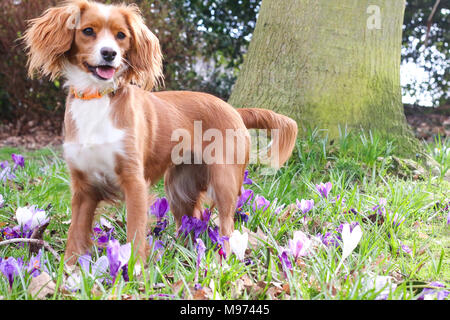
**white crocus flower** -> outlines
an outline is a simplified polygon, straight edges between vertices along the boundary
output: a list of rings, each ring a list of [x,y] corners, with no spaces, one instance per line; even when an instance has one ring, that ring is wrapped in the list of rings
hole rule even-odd
[[[43,210],[39,210],[41,211],[37,211],[33,214],[32,219],[31,227],[32,229],[44,223],[47,219],[47,215],[45,211]]]
[[[358,225],[354,227],[352,231],[350,231],[350,224],[345,224],[344,223],[342,232],[343,246],[342,260],[344,260],[351,254],[358,244],[362,236],[362,231],[360,226]]]
[[[369,278],[366,278],[363,282],[363,286],[368,290],[375,289],[375,291],[379,293],[378,294],[376,298],[376,300],[386,300],[388,297],[390,292],[394,291],[396,289],[397,285],[393,283],[393,278],[389,276],[375,276],[371,273],[369,273]]]
[[[33,214],[31,210],[27,207],[19,207],[16,211],[16,220],[17,220],[19,225],[22,226],[23,226],[29,222],[32,218]]]
[[[16,211],[16,218],[17,220],[19,225],[23,227],[23,226],[27,225],[30,229],[33,229],[38,226],[42,223],[47,219],[47,215],[45,211],[43,210],[33,210],[27,207],[19,207]]]
[[[238,259],[242,261],[244,258],[248,243],[248,233],[246,232],[242,234],[237,230],[235,230],[231,235],[229,239],[230,248],[232,252],[236,255]]]

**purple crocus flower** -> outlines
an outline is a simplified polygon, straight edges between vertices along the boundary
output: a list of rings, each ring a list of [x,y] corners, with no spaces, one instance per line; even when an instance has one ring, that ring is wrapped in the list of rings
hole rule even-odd
[[[247,189],[241,188],[241,194],[238,199],[237,202],[236,207],[237,209],[241,208],[252,199],[254,194],[252,190],[251,189]]]
[[[206,223],[208,223],[210,219],[211,215],[211,213],[210,209],[206,208],[202,213],[202,220]]]
[[[297,259],[301,256],[305,256],[309,253],[311,245],[311,241],[306,234],[305,234],[301,231],[295,231],[293,237],[293,239],[288,239],[289,250],[288,252],[296,259]]]
[[[274,212],[273,210],[274,215],[278,215],[285,207],[285,204],[281,204],[283,205],[277,206],[275,207]],[[277,200],[276,198],[275,201]]]
[[[99,226],[98,225],[93,228],[93,234],[91,238],[92,240],[96,242],[97,245],[100,249],[106,247],[110,240],[113,240],[114,238],[112,234],[113,233],[115,229],[113,227],[107,231],[104,230]]]
[[[156,241],[151,235],[149,238],[149,245],[150,249],[152,252],[156,252],[156,261],[159,261],[164,251],[164,243],[160,240],[156,239]]]
[[[15,180],[17,178],[14,174],[9,166],[7,167],[6,167],[0,171],[0,181],[6,182],[8,180]]]
[[[245,170],[244,174],[244,178],[243,183],[244,184],[250,185],[254,183],[253,182],[249,177],[248,179],[248,174],[249,174],[248,170]]]
[[[111,280],[105,278],[107,271],[109,263],[108,258],[104,256],[99,257],[97,261],[93,262],[90,254],[86,254],[78,257],[78,262],[81,268],[85,275],[97,281],[101,282],[105,282],[109,284],[112,284]],[[78,274],[72,274],[69,278],[65,287],[72,291],[75,291],[79,289],[82,279]]]
[[[402,251],[410,255],[412,255],[412,249],[408,246],[404,244],[401,244],[401,247]]]
[[[110,270],[110,274],[112,277],[114,282],[119,271],[121,268],[126,274],[124,267],[126,267],[131,256],[131,242],[124,245],[120,245],[119,241],[114,239],[109,241],[107,248],[107,256],[109,263]]]
[[[10,227],[6,227],[1,229],[1,236],[5,239],[10,240],[8,239],[20,238],[21,236],[21,232],[20,227],[16,226],[12,228]],[[31,237],[31,234],[30,235]]]
[[[248,222],[249,216],[250,213],[247,211],[243,211],[243,209],[242,208],[238,208],[236,212],[238,220],[244,222],[244,223]]]
[[[305,214],[311,210],[314,206],[314,200],[305,200],[303,198],[300,202],[297,198],[296,201],[297,206],[303,214]]]
[[[152,251],[164,249],[164,243],[160,240],[154,240],[152,236],[150,236],[149,239],[149,245]]]
[[[355,227],[359,225],[359,223],[354,221],[349,224],[350,228],[350,232],[352,232]],[[340,224],[336,230],[338,233],[342,233],[344,224]]]
[[[219,254],[225,258],[226,258],[226,252],[223,250],[224,242],[225,241],[229,240],[229,238],[225,236],[220,237],[217,225],[214,229],[212,227],[208,227],[208,235],[212,243],[216,245],[214,248],[219,250]]]
[[[41,274],[41,268],[44,267],[44,271],[46,271],[46,270],[45,266],[42,266],[41,260],[42,254],[42,250],[41,248],[36,256],[32,255],[28,263],[27,268],[28,273],[35,277]]]
[[[450,291],[431,288],[425,288],[422,292],[420,296],[419,295],[418,300],[429,300],[434,298],[438,300],[445,300],[450,293]],[[446,286],[439,282],[434,282],[430,283],[430,286],[434,287],[445,288],[445,287]]]
[[[219,243],[220,245],[220,238],[218,228],[218,226],[217,226],[213,229],[212,227],[208,227],[208,233],[209,237],[211,240],[213,244]]]
[[[447,225],[449,225],[450,223],[450,210],[448,210],[447,217]]]
[[[256,211],[262,209],[263,212],[267,210],[270,205],[270,201],[265,199],[263,196],[259,195],[258,194],[255,198],[254,202],[252,207],[254,211]]]
[[[195,248],[197,252],[196,268],[195,281],[196,283],[198,280],[198,273],[200,266],[201,260],[204,256],[206,251],[206,248],[203,242],[200,238],[197,238],[196,241]]]
[[[377,211],[377,214],[384,216],[386,213],[386,208],[385,208],[387,204],[387,200],[384,198],[380,198],[379,203],[371,209],[374,211]]]
[[[157,198],[157,199],[152,205],[150,208],[150,210],[151,214],[155,215],[159,221],[164,217],[169,210],[169,205],[168,200],[164,197],[162,198]]]
[[[194,219],[194,239],[196,239],[207,230],[208,224],[208,222],[196,218],[192,218]]]
[[[158,235],[167,227],[168,223],[167,219],[163,219],[165,220],[157,221],[157,223],[153,230],[153,234],[156,236],[160,236]]]
[[[399,225],[401,224],[405,221],[405,217],[400,217],[397,212],[393,217],[392,222],[395,227],[401,226]]]
[[[10,257],[6,259],[5,259],[0,262],[0,271],[4,274],[7,279],[9,283],[10,288],[11,290],[14,280],[15,276],[17,276],[21,274],[23,265],[23,261],[20,259],[15,259],[14,257]]]
[[[292,269],[292,265],[289,259],[288,251],[286,250],[284,250],[278,257],[281,263],[284,275],[287,277],[287,271]]]
[[[343,214],[352,214],[357,215],[358,213],[358,211],[354,208],[350,208],[350,209],[343,212]]]
[[[339,241],[341,241],[342,240],[340,236],[333,232],[326,232],[324,235],[320,234],[317,235],[317,236],[322,242],[327,247],[331,245],[337,248],[338,246],[339,248]]]
[[[182,217],[180,229],[178,230],[177,234],[183,233],[185,237],[191,232],[194,226],[191,217],[185,215]]]
[[[0,162],[0,167],[1,169],[5,169],[5,168],[9,167],[9,164],[7,160]]]
[[[0,193],[0,208],[2,208],[3,207],[5,202],[3,197]]]
[[[337,204],[339,203],[343,205],[347,202],[346,201],[340,194],[338,195],[337,195],[336,199],[331,200],[330,202],[333,203]]]
[[[178,230],[178,234],[183,233],[185,237],[186,236],[192,231],[194,231],[194,239],[198,238],[203,232],[205,232],[208,226],[208,223],[210,219],[211,213],[209,209],[205,209],[202,213],[202,220],[195,217],[184,216],[183,215],[180,229]]]
[[[330,182],[326,182],[328,183],[321,183],[318,185],[316,185],[316,189],[323,198],[327,198],[330,191],[332,187],[332,183]]]
[[[14,170],[18,167],[17,166],[23,167],[21,168],[25,167],[25,160],[23,156],[18,154],[13,154],[15,153],[11,154],[12,159],[14,163]]]
[[[183,233],[185,237],[192,231],[194,231],[194,239],[198,238],[203,232],[207,229],[208,221],[203,221],[194,217],[184,216],[182,218],[181,226],[178,232],[178,234]]]

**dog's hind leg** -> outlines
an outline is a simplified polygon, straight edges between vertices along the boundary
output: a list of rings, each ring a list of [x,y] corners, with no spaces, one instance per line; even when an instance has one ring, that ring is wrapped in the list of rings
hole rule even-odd
[[[243,180],[243,173],[246,167],[242,165],[214,165],[209,168],[211,180],[208,190],[219,212],[220,234],[222,236],[230,237],[231,234],[234,230],[234,216],[236,208],[236,203],[238,195],[239,195]],[[225,241],[224,244],[227,255],[230,255],[230,249],[228,241]]]
[[[178,231],[181,226],[181,220],[184,215],[193,216],[197,218],[201,218],[201,208],[203,199],[203,195],[206,190],[208,178],[208,170],[206,165],[200,164],[182,164],[170,168],[166,171],[164,179],[165,183],[165,190],[169,203],[171,212],[173,213],[177,230]]]

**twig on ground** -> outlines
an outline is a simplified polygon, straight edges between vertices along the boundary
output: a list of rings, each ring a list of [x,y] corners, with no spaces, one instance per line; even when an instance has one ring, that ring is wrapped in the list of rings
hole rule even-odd
[[[0,246],[2,245],[6,245],[14,243],[24,242],[32,244],[37,244],[44,247],[46,249],[51,253],[52,253],[55,258],[59,263],[60,259],[59,254],[45,241],[40,239],[20,238],[14,238],[16,239],[11,239],[2,241],[0,242]]]

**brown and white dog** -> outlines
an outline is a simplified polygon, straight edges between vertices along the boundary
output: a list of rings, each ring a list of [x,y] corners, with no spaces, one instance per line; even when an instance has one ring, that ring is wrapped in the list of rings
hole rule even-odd
[[[66,104],[64,155],[70,171],[72,198],[72,218],[68,236],[65,256],[71,265],[90,248],[92,227],[95,210],[100,200],[116,200],[123,195],[126,203],[127,217],[127,240],[133,243],[139,255],[145,259],[147,248],[145,240],[149,199],[148,188],[164,176],[166,194],[178,229],[183,215],[199,217],[204,200],[209,199],[218,210],[221,235],[230,236],[234,227],[233,217],[237,198],[240,194],[245,168],[249,161],[250,137],[247,128],[279,130],[274,146],[278,146],[278,160],[275,166],[281,166],[291,155],[297,135],[297,123],[291,119],[264,109],[236,109],[212,95],[194,92],[149,92],[162,77],[162,56],[158,39],[146,26],[137,5],[107,5],[85,0],[72,0],[47,10],[40,17],[30,20],[30,24],[23,37],[28,51],[29,76],[37,72],[52,79],[62,75],[70,89]],[[206,141],[196,139],[195,123],[201,123],[202,130],[214,130],[224,134],[230,131],[234,134],[216,143],[214,152]],[[179,151],[185,162],[174,161],[174,150],[180,142],[172,137],[181,128],[194,138]],[[206,151],[216,160],[210,162],[201,153]],[[235,148],[225,146],[229,141],[238,142]],[[240,156],[244,161],[227,161]]]

